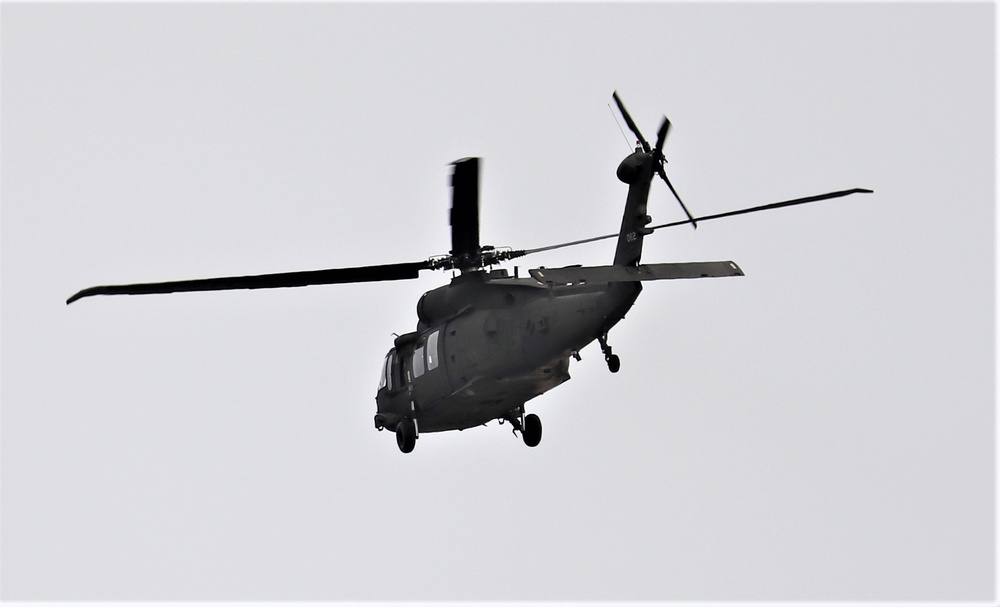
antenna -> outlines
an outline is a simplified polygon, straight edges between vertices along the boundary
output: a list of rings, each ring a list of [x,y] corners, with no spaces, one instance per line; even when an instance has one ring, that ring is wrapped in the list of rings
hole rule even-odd
[[[624,138],[626,142],[626,144],[631,151],[632,147],[628,138],[624,132],[620,123],[613,109],[609,102],[608,106],[610,111]]]

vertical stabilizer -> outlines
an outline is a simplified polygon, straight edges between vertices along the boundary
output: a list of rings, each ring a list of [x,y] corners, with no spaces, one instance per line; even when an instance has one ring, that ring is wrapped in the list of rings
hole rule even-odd
[[[658,130],[655,146],[651,147],[644,138],[615,91],[613,98],[630,130],[635,134],[638,140],[635,152],[622,161],[617,172],[618,179],[630,186],[614,261],[614,265],[637,265],[641,257],[642,239],[653,231],[647,227],[651,220],[646,208],[650,185],[654,173],[660,176],[672,192],[693,226],[697,227],[695,218],[691,215],[666,175],[663,166],[666,161],[662,152],[663,146],[671,125],[665,115]]]
[[[647,227],[651,220],[647,212],[647,203],[655,162],[652,154],[639,150],[624,159],[618,169],[618,178],[629,185],[628,193],[614,259],[614,265],[638,265],[641,257],[643,237],[653,231]]]

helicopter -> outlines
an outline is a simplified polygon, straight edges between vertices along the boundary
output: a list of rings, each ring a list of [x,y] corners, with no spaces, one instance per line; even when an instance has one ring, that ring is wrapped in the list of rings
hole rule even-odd
[[[416,330],[397,336],[384,359],[376,393],[375,429],[394,432],[399,450],[410,454],[421,434],[466,429],[496,421],[508,422],[529,448],[540,444],[543,428],[537,413],[526,413],[526,403],[569,380],[570,359],[581,360],[580,350],[597,340],[610,373],[618,373],[622,362],[609,343],[609,333],[633,306],[645,281],[744,276],[742,269],[733,261],[720,261],[641,264],[643,239],[658,229],[686,225],[696,228],[699,222],[874,191],[856,188],[697,217],[691,214],[665,173],[663,147],[672,123],[664,115],[652,147],[643,136],[615,91],[612,98],[630,131],[637,137],[635,150],[620,163],[615,174],[628,188],[620,229],[616,233],[532,249],[514,249],[481,244],[479,226],[480,158],[469,157],[452,163],[451,252],[415,262],[258,275],[90,287],[70,296],[66,305],[88,296],[299,287],[313,285],[414,279],[424,270],[453,270],[450,283],[422,294],[416,306],[418,320]],[[527,277],[494,266],[522,256],[612,238],[618,238],[611,265],[530,269]],[[655,225],[646,211],[650,188],[655,176],[664,181],[688,219]]]

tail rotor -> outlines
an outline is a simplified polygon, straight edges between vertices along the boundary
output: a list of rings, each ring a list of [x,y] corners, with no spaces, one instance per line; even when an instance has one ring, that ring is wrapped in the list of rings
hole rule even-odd
[[[664,167],[666,160],[662,152],[663,146],[671,126],[669,119],[665,115],[657,134],[656,146],[651,149],[648,142],[644,138],[624,106],[618,95],[614,91],[613,98],[630,130],[637,136],[639,145],[645,153],[651,154],[656,165],[655,171],[666,184],[688,218],[693,227],[697,229],[697,222],[684,203],[665,173]]]

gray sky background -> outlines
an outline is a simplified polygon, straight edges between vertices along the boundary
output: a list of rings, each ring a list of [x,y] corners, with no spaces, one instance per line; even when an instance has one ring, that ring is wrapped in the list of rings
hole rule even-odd
[[[2,588],[4,599],[612,600],[991,600],[995,591],[995,5],[928,4],[170,5],[2,4]],[[666,113],[675,125],[665,146],[670,178],[696,215],[853,187],[871,187],[876,193],[657,233],[646,241],[646,262],[734,259],[746,278],[651,283],[610,339],[624,366],[611,376],[595,344],[571,367],[572,381],[528,404],[546,426],[541,446],[529,450],[503,425],[424,436],[411,456],[399,454],[392,435],[372,428],[377,375],[393,334],[413,330],[418,295],[447,281],[445,273],[399,283],[83,300],[67,308],[64,299],[85,286],[422,260],[448,251],[449,162],[465,156],[482,156],[482,242],[529,248],[617,231],[626,191],[613,172],[629,149],[607,106],[616,88],[649,139]],[[611,263],[613,240],[518,261],[521,267]],[[657,223],[682,217],[667,189],[655,183],[649,209]]]

